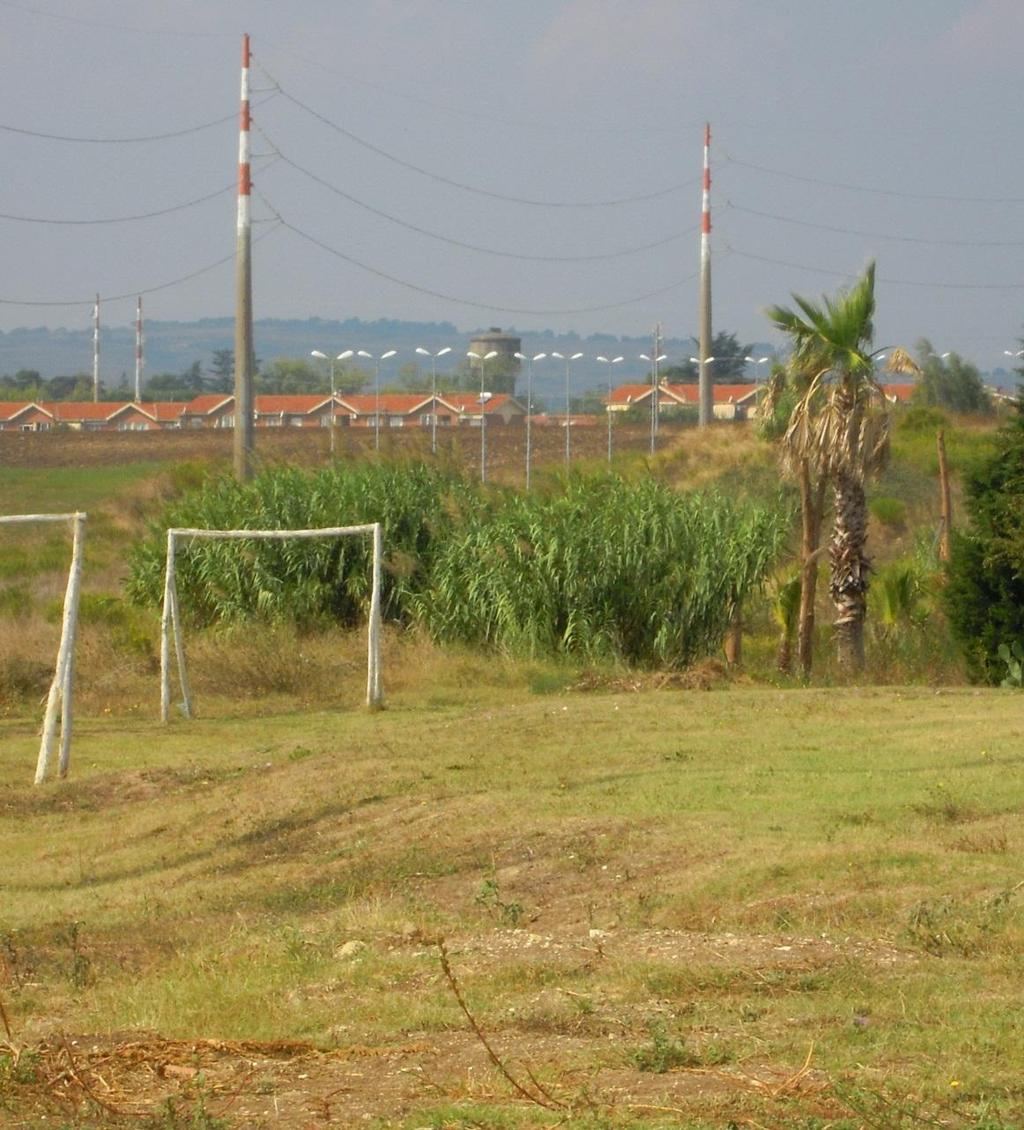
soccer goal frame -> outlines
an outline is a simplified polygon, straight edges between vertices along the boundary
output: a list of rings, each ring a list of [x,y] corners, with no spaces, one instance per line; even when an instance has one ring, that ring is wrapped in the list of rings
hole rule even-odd
[[[383,700],[380,653],[382,541],[381,523],[299,530],[220,530],[181,528],[167,529],[166,571],[161,622],[161,722],[169,721],[171,692],[171,640],[172,636],[182,700],[181,709],[186,718],[193,718],[192,696],[188,679],[175,572],[176,559],[179,543],[191,543],[197,540],[278,540],[357,536],[370,536],[372,540],[372,585],[368,628],[366,705],[372,708],[380,707]]]
[[[59,777],[66,777],[69,769],[73,723],[73,679],[85,527],[87,516],[84,512],[55,514],[32,514],[0,516],[0,524],[7,525],[34,523],[70,523],[72,528],[72,554],[63,606],[61,634],[54,673],[48,693],[34,784],[42,784],[50,773],[59,712],[61,730],[58,767]]]

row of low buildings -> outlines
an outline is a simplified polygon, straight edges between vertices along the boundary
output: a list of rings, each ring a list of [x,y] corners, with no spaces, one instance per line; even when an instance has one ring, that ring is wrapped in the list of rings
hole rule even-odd
[[[526,405],[514,396],[496,393],[487,395],[461,392],[433,395],[425,393],[258,395],[254,399],[254,419],[256,427],[327,427],[333,420],[335,427],[396,428],[479,426],[485,417],[488,424],[516,424],[525,421]],[[79,431],[136,431],[233,428],[235,420],[235,399],[232,394],[202,394],[187,402],[58,402],[40,401],[0,402],[0,430],[30,432],[64,429]],[[760,385],[749,384],[713,385],[714,417],[732,420],[755,416]],[[605,402],[607,412],[618,414],[634,410],[650,414],[654,389],[650,384],[630,384],[614,388]],[[698,385],[663,384],[658,387],[658,415],[666,416],[698,405]],[[596,418],[547,414],[531,418],[533,422],[564,426],[596,422]],[[892,400],[907,401],[913,385],[890,385],[885,387]]]

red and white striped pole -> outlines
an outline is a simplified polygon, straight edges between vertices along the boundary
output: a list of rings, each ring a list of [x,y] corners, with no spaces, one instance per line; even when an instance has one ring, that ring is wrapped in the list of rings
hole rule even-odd
[[[235,378],[234,474],[242,482],[251,477],[253,442],[253,362],[254,356],[252,306],[251,233],[250,105],[249,86],[250,45],[247,33],[242,40],[241,99],[239,143],[236,266]]]
[[[135,377],[134,396],[136,404],[141,402],[141,389],[143,365],[143,327],[142,296],[140,295],[137,300],[136,333],[135,366]]]
[[[711,186],[710,157],[711,132],[709,123],[705,126],[703,159],[702,212],[700,247],[699,338],[699,425],[704,428],[713,420],[713,401],[711,377],[708,366],[712,337],[711,290],[711,256],[710,243],[711,225],[710,192]]]
[[[98,292],[95,299],[93,314],[93,401],[98,403],[100,395],[100,298]]]

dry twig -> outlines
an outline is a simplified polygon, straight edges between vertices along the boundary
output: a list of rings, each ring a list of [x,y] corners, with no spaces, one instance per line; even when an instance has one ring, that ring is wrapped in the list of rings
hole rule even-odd
[[[484,1048],[492,1064],[513,1088],[517,1093],[530,1102],[546,1109],[566,1109],[566,1104],[553,1096],[539,1084],[527,1068],[527,1073],[539,1093],[533,1093],[515,1078],[494,1050],[469,1008],[463,996],[457,980],[451,968],[444,940],[440,938],[437,942],[441,966],[455,999],[477,1038]]]

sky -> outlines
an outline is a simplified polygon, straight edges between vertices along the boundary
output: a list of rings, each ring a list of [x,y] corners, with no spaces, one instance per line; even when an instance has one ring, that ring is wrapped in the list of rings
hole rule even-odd
[[[833,292],[877,259],[876,346],[930,340],[937,351],[955,350],[987,371],[1002,365],[1024,331],[1024,149],[1016,133],[1023,86],[1024,5],[1018,0],[469,0],[148,0],[0,0],[0,143],[5,148],[0,186],[0,327],[88,327],[93,293],[101,293],[104,324],[128,325],[142,290],[148,319],[187,320],[232,314],[240,41],[249,32],[253,51],[254,304],[256,318],[390,318],[516,328],[528,349],[531,329],[642,335],[659,323],[667,336],[683,338],[697,331],[700,193],[704,122],[711,122],[714,326],[748,341],[778,342],[763,312],[766,305]]]

